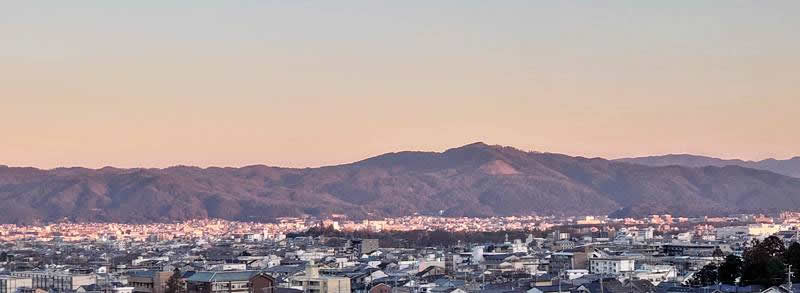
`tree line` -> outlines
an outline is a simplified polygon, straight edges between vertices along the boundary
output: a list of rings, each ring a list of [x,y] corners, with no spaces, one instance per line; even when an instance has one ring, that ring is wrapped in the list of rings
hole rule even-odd
[[[416,247],[450,247],[459,243],[463,244],[472,243],[502,243],[507,235],[510,240],[517,239],[525,240],[530,233],[535,237],[545,237],[547,233],[540,231],[531,231],[521,230],[489,232],[459,232],[439,230],[429,231],[425,230],[372,232],[368,231],[338,231],[329,226],[327,227],[322,227],[316,226],[304,232],[287,234],[289,238],[302,236],[309,237],[316,237],[320,236],[344,238],[349,239],[355,238],[374,239],[378,239],[381,247],[413,248]]]
[[[763,240],[753,239],[744,251],[741,257],[731,254],[725,257],[721,263],[713,262],[705,266],[689,280],[689,284],[696,287],[702,287],[714,285],[718,283],[743,286],[752,285],[758,285],[769,287],[786,283],[790,267],[793,274],[800,272],[800,243],[794,242],[787,248],[782,240],[774,235]]]

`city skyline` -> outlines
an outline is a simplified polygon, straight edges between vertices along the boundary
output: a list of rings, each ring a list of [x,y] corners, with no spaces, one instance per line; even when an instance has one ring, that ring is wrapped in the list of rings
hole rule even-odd
[[[548,3],[510,2],[494,6],[479,1],[378,3],[356,1],[348,5],[325,3],[271,2],[170,4],[152,1],[131,3],[87,2],[82,5],[47,1],[35,3],[7,3],[1,11],[0,82],[0,130],[6,138],[0,145],[1,165],[48,168],[77,166],[90,167],[244,166],[257,164],[292,167],[314,167],[351,162],[388,152],[408,150],[439,151],[478,141],[512,146],[526,150],[608,158],[685,153],[751,160],[770,158],[784,159],[800,155],[800,138],[788,128],[800,124],[800,105],[797,98],[800,43],[794,36],[800,20],[789,15],[799,7],[798,2],[696,1],[593,3],[565,2]]]

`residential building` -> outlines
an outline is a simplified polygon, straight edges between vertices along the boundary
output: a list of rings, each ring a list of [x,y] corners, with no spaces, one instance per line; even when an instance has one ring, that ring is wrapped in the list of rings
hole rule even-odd
[[[328,276],[319,276],[319,270],[312,262],[306,269],[305,275],[301,276],[292,277],[290,282],[291,288],[303,290],[306,293],[347,293],[351,292],[351,286],[350,279],[346,277]]]
[[[165,293],[168,279],[172,276],[173,272],[169,271],[139,270],[138,270],[128,272],[128,285],[134,287],[134,293]]]
[[[594,274],[611,274],[615,275],[624,273],[629,272],[633,272],[635,268],[635,260],[631,258],[620,258],[593,258],[589,260],[590,266],[590,272]]]
[[[15,293],[18,289],[27,288],[32,288],[32,279],[27,277],[5,276],[0,276],[0,293]]]
[[[231,271],[227,272],[197,272],[186,279],[187,293],[273,293],[275,280],[271,277],[258,271]],[[253,284],[257,285],[254,288]]]
[[[30,278],[32,282],[32,288],[38,288],[47,290],[51,289],[59,291],[76,291],[79,287],[96,283],[96,276],[92,274],[77,274],[49,271],[24,271],[22,272],[16,272],[12,273],[12,276],[26,278]]]

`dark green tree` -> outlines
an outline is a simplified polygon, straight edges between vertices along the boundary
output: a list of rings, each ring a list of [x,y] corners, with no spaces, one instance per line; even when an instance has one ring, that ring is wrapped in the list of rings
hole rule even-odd
[[[756,284],[768,287],[784,283],[785,277],[784,253],[786,249],[782,241],[778,237],[770,236],[763,241],[759,241],[755,239],[752,241],[750,247],[746,248],[743,255],[743,259],[741,283],[744,285]]]
[[[710,286],[716,284],[718,277],[718,267],[716,263],[713,262],[706,265],[699,271],[695,273],[689,281],[689,284],[694,287],[703,287]]]
[[[787,265],[791,265],[792,270],[795,276],[800,276],[800,243],[794,241],[787,249],[784,255],[784,263]]]
[[[181,279],[182,274],[180,270],[177,268],[173,269],[173,273],[167,281],[165,293],[178,293],[182,292]]]
[[[0,262],[4,262],[8,261],[9,258],[7,252],[0,252]]]
[[[725,284],[735,285],[737,278],[741,277],[742,271],[742,267],[743,263],[741,258],[735,255],[731,254],[726,257],[724,261],[719,267],[719,281]]]
[[[771,257],[782,257],[786,249],[783,241],[778,237],[774,236],[770,236],[765,239],[760,244],[761,249],[765,251]]]
[[[716,248],[713,252],[712,256],[716,258],[721,258],[725,256],[723,252],[720,248]]]

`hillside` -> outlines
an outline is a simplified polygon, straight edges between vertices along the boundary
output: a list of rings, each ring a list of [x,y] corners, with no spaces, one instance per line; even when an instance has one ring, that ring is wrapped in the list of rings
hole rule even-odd
[[[668,166],[675,165],[679,166],[696,167],[714,166],[718,167],[731,166],[738,166],[742,167],[769,171],[791,177],[800,178],[800,156],[785,160],[768,159],[759,161],[747,161],[735,159],[722,159],[710,157],[684,154],[670,154],[672,155],[655,156],[619,159],[615,161],[634,163],[650,166]]]
[[[734,166],[693,168],[677,166],[655,167],[598,159],[522,151],[512,148],[477,143],[441,152],[403,152],[386,154],[350,164],[317,168],[293,169],[258,166],[238,168],[211,168],[177,167],[162,169],[69,168],[48,170],[0,167],[0,223],[33,223],[59,220],[133,222],[170,221],[209,217],[239,220],[267,221],[280,216],[346,214],[356,218],[409,215],[414,213],[434,214],[441,210],[448,216],[481,216],[537,214],[580,215],[613,213],[618,216],[644,215],[654,213],[671,213],[681,215],[696,215],[800,208],[800,180],[765,171]]]

